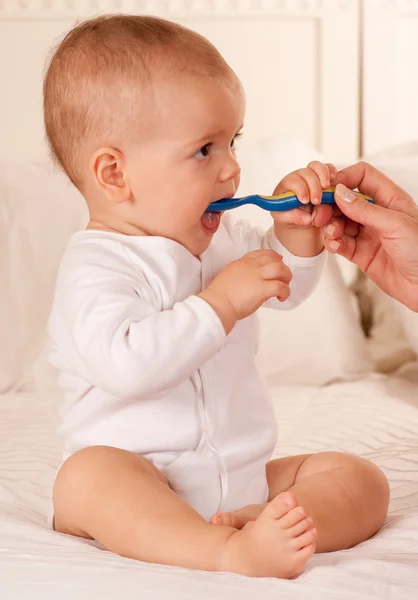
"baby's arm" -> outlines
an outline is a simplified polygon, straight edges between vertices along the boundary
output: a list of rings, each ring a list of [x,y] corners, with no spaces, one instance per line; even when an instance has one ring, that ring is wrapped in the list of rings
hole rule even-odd
[[[276,195],[289,191],[293,191],[305,206],[294,210],[283,212],[271,212],[274,222],[275,235],[285,248],[296,256],[305,257],[317,256],[324,249],[322,227],[332,218],[333,208],[329,205],[321,205],[322,194],[323,190],[329,188],[336,177],[337,171],[334,165],[313,161],[306,168],[297,170],[284,177],[272,193]]]
[[[282,258],[283,262],[290,270],[292,277],[290,284],[290,295],[286,300],[280,301],[273,297],[267,300],[264,305],[270,308],[275,308],[281,310],[290,310],[295,308],[310,296],[318,284],[326,262],[326,255],[324,251],[312,257],[300,257],[293,254],[278,240],[275,234],[274,225],[266,232],[261,228],[253,227],[246,221],[241,221],[234,223],[229,215],[224,215],[223,222],[229,237],[240,253],[244,254],[259,249],[274,251]]]
[[[122,265],[119,270],[112,270],[105,262],[110,258],[105,256],[63,272],[58,282],[55,304],[49,326],[52,339],[59,345],[71,368],[91,384],[121,398],[136,398],[153,396],[181,383],[192,375],[201,365],[222,348],[225,342],[225,330],[219,317],[207,302],[193,295],[176,304],[169,310],[158,311],[150,300],[150,287],[145,278]],[[138,290],[145,290],[142,296]]]
[[[274,195],[292,190],[296,193],[299,199],[305,203],[313,202],[306,207],[284,212],[271,212],[275,224],[266,232],[245,222],[234,223],[229,215],[223,216],[223,223],[233,243],[241,254],[259,248],[273,250],[283,257],[283,261],[290,269],[293,276],[290,286],[290,297],[284,302],[278,302],[273,298],[265,302],[266,306],[283,310],[294,309],[312,294],[322,274],[326,259],[323,242],[322,228],[331,218],[333,211],[332,206],[318,204],[321,200],[322,190],[327,188],[333,180],[337,171],[333,165],[325,165],[315,161],[306,168],[292,173],[284,178],[274,190]]]
[[[83,255],[61,268],[52,315],[49,326],[52,339],[61,349],[69,366],[92,385],[120,398],[140,398],[154,396],[182,383],[223,347],[226,336],[239,320],[253,313],[264,302],[271,297],[288,298],[290,273],[276,253],[265,251],[250,253],[244,257],[227,265],[199,296],[193,295],[165,310],[156,309],[152,300],[153,291],[144,276],[125,262],[120,262],[100,248],[88,256]]]

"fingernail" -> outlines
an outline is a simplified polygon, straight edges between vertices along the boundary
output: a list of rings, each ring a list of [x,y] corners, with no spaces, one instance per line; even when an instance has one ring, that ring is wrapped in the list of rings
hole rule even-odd
[[[311,214],[311,222],[314,223],[315,218],[317,214],[317,208],[314,208],[314,209]]]
[[[312,222],[312,216],[310,215],[304,215],[302,218],[303,225],[304,224],[311,224]]]
[[[292,502],[290,498],[286,496],[282,498],[282,503],[286,506],[292,506]]]
[[[333,240],[329,242],[329,248],[333,251],[337,251],[341,243],[334,240]]]
[[[330,236],[334,236],[333,235],[336,229],[335,225],[329,224],[324,229],[325,233]]]
[[[320,199],[317,197],[313,197],[312,200],[312,204],[316,205],[320,203]]]
[[[346,202],[350,203],[355,199],[355,195],[352,190],[348,189],[348,188],[341,184],[336,185],[336,192],[339,198],[340,198]]]
[[[309,204],[310,200],[308,199],[310,198],[304,197],[300,199],[300,202],[304,204]]]
[[[330,181],[326,180],[325,179],[322,183],[323,190],[324,189],[326,189],[330,187]]]

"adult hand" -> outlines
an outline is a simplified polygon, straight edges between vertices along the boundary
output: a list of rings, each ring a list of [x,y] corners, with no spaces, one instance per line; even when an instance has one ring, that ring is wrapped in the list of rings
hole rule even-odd
[[[336,187],[335,198],[338,206],[343,213],[343,217],[334,217],[325,228],[325,247],[329,251],[343,256],[360,267],[382,290],[414,311],[418,312],[418,207],[407,193],[382,173],[367,163],[361,162],[339,172],[335,183]],[[357,187],[360,192],[373,198],[375,204],[370,203],[350,190]]]

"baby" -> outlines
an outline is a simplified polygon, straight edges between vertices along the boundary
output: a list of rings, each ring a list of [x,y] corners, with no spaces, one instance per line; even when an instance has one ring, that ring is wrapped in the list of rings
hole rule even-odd
[[[325,263],[321,227],[331,219],[331,208],[320,204],[322,189],[328,187],[337,174],[334,166],[314,163],[282,179],[274,193],[292,190],[315,211],[299,209],[273,216],[273,226],[266,234],[243,223],[233,225],[228,215],[205,212],[211,202],[236,193],[241,175],[234,148],[244,122],[245,100],[240,81],[213,46],[200,35],[171,22],[144,16],[105,16],[79,24],[66,36],[52,57],[44,82],[45,127],[53,155],[86,199],[90,217],[87,229],[74,234],[61,263],[49,328],[54,344],[51,360],[60,372],[59,381],[65,392],[61,429],[66,454],[54,482],[52,523],[56,531],[95,540],[111,552],[144,561],[211,571],[228,571],[254,576],[292,577],[300,573],[314,551],[324,552],[351,547],[377,532],[386,518],[389,494],[387,480],[377,467],[361,458],[334,452],[270,460],[277,439],[273,408],[254,364],[257,328],[254,314],[262,304],[278,309],[292,310],[312,293]]]

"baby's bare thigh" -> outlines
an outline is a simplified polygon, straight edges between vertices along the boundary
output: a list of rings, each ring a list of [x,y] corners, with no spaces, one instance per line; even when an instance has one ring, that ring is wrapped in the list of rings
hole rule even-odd
[[[322,452],[315,454],[304,454],[287,457],[270,461],[266,467],[266,472],[269,488],[269,501],[283,491],[286,491],[303,478],[321,473],[334,471],[341,468],[348,469],[354,473],[367,470],[376,470],[376,467],[363,458],[339,452]]]
[[[286,491],[295,484],[299,470],[310,454],[303,454],[276,459],[269,461],[266,466],[266,473],[269,489],[269,501],[275,497],[280,493]]]
[[[106,446],[92,446],[81,450],[70,456],[60,469],[55,479],[53,491],[54,517],[54,529],[58,532],[93,539],[89,532],[89,525],[96,508],[106,501],[107,490],[111,488],[114,496],[115,486],[119,486],[122,495],[131,481],[136,484],[130,488],[137,493],[142,491],[146,494],[150,484],[158,482],[168,486],[168,482],[162,473],[151,463],[142,457],[128,451]]]

